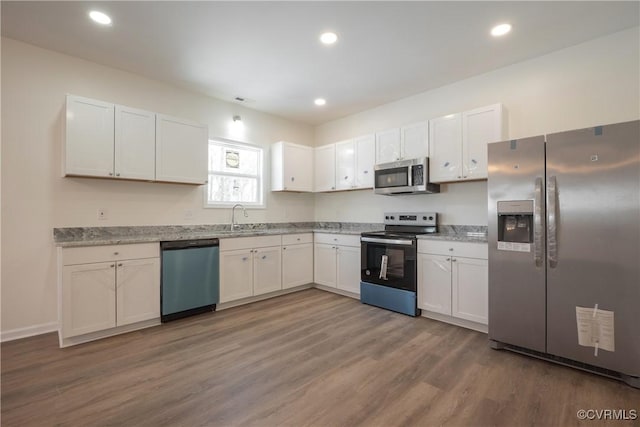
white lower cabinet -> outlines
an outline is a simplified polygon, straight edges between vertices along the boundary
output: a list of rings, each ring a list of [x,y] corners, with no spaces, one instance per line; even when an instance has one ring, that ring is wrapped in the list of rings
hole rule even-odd
[[[281,246],[255,249],[253,255],[254,258],[253,263],[253,295],[259,295],[283,289],[282,288],[282,275]]]
[[[232,238],[220,240],[220,302],[224,303],[244,298],[276,291],[282,289],[281,235],[270,236]]]
[[[355,294],[360,294],[360,243],[359,236],[315,233],[314,256],[314,282],[321,285],[338,289]]]
[[[60,316],[60,333],[61,343],[65,339],[154,319],[160,319],[160,273],[159,244],[150,244],[106,246],[61,249]]]
[[[220,302],[222,303],[248,297],[253,295],[253,249],[240,249],[242,250],[220,251]]]
[[[313,236],[311,233],[282,235],[282,288],[287,289],[298,286],[308,284],[313,282]]]
[[[488,276],[487,243],[474,243],[418,240],[418,307],[431,313],[435,313],[484,325],[488,324]]]

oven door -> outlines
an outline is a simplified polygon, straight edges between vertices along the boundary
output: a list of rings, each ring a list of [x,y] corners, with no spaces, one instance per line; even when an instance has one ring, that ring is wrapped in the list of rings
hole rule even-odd
[[[415,239],[376,237],[370,237],[362,236],[361,241],[361,281],[416,292],[416,279],[417,275],[416,258],[417,253]]]

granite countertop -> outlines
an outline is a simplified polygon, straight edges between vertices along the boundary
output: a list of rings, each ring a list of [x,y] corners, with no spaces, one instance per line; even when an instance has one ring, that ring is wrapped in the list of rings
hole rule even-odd
[[[318,232],[340,234],[358,235],[365,231],[375,231],[384,229],[383,224],[369,223],[325,222],[298,222],[296,223],[274,223],[242,224],[238,230],[232,232],[229,224],[223,224],[176,226],[145,226],[85,227],[57,228],[53,229],[54,241],[57,246],[64,247],[93,246],[103,245],[126,244],[213,238],[234,238]]]
[[[431,240],[437,240],[454,241],[476,243],[487,243],[487,226],[452,225],[440,225],[438,228],[438,233],[418,235],[418,239]]]
[[[231,232],[229,224],[194,225],[178,226],[138,226],[90,227],[57,228],[53,230],[54,240],[57,246],[69,247],[145,243],[213,238],[231,238],[306,233],[327,233],[353,235],[358,235],[366,231],[377,231],[385,229],[383,224],[371,223],[327,222],[298,222],[294,223],[270,223],[242,224],[239,230]],[[487,243],[486,226],[446,225],[440,225],[438,233],[417,236],[421,239]]]

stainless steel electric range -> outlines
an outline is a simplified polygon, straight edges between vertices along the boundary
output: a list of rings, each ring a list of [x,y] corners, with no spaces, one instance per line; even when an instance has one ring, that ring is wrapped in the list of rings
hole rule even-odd
[[[360,298],[361,302],[412,316],[420,316],[420,311],[417,307],[417,235],[437,232],[437,213],[416,212],[410,213],[403,212],[397,213],[385,213],[385,231],[361,233],[361,271]]]

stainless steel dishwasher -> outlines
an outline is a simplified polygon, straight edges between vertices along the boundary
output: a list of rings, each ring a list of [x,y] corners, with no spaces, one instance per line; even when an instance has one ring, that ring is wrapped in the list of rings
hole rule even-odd
[[[161,321],[165,322],[192,315],[209,311],[215,311],[216,305],[219,301],[219,239],[199,239],[193,240],[161,242]]]

